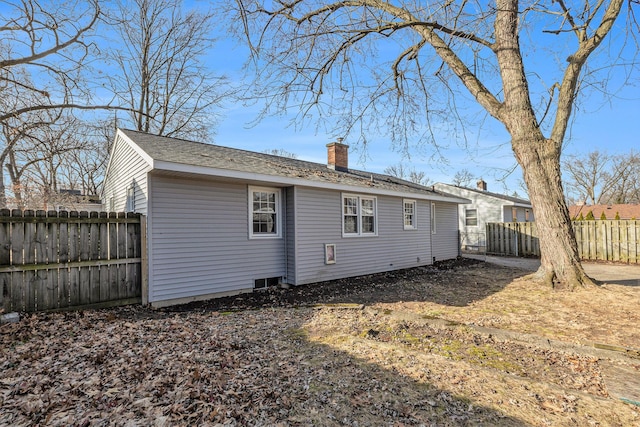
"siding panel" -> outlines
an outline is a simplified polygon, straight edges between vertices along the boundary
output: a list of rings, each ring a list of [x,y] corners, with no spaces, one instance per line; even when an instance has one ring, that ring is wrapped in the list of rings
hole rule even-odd
[[[149,224],[151,248],[150,261],[150,302],[227,292],[249,290],[253,288],[255,279],[285,276],[284,239],[248,239],[248,206],[247,185],[157,176],[152,176],[152,205],[153,217]]]
[[[432,235],[433,241],[433,257],[438,261],[456,258],[459,253],[459,240],[458,225],[458,206],[452,203],[436,202],[436,233]]]
[[[285,190],[285,196],[286,222],[285,226],[286,250],[286,266],[287,270],[285,279],[286,283],[296,283],[297,272],[296,267],[297,252],[296,225],[296,187],[290,187]]]
[[[148,163],[128,144],[123,139],[118,139],[114,148],[110,162],[108,173],[105,180],[102,196],[103,209],[109,211],[125,211],[126,205],[126,197],[127,189],[133,184],[135,195],[135,211],[146,216],[148,209],[148,196],[147,173],[150,169]],[[113,197],[113,209],[111,209],[110,201]]]
[[[304,188],[297,188],[296,200],[297,240],[297,284],[301,284],[374,273],[431,264],[430,233],[428,203],[418,200],[418,230],[403,230],[403,199],[399,197],[377,196],[377,213],[378,237],[342,237],[341,202],[341,193],[335,191]],[[324,243],[336,243],[336,264],[324,265]]]

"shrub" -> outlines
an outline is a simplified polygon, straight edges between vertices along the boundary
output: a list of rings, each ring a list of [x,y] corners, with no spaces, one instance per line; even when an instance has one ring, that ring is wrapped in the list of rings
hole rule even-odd
[[[616,212],[615,218],[613,219],[618,220],[620,220],[621,219],[619,213],[620,212]]]
[[[600,220],[606,220],[607,218],[605,212],[603,211],[600,217]]]
[[[595,220],[595,218],[593,212],[590,210],[587,214],[585,218],[587,220]]]

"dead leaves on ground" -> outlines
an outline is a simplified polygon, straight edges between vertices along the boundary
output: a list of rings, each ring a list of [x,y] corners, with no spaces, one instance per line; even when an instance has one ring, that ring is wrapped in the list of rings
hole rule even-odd
[[[522,377],[471,361],[470,355],[486,361],[497,354],[484,337],[465,336],[461,331],[446,335],[436,330],[372,318],[360,309],[269,309],[228,314],[210,313],[153,314],[137,307],[95,312],[31,315],[17,324],[4,325],[1,330],[0,425],[298,425],[462,425],[466,424],[525,425],[538,415],[555,422],[566,419],[599,420],[584,410],[589,384],[576,384],[577,375],[590,376],[594,361],[554,352],[524,354],[511,348],[500,348],[504,354],[542,359],[547,367],[559,366],[550,387],[546,375]],[[631,420],[637,413],[616,402],[602,399],[600,410],[609,417],[613,408],[624,414],[610,420]],[[361,335],[362,330],[378,330],[376,336]]]
[[[602,379],[600,359],[491,337],[465,329],[464,322],[479,324],[480,317],[506,318],[509,313],[494,302],[500,294],[523,295],[507,281],[514,272],[482,266],[463,266],[460,271],[417,269],[359,278],[352,288],[345,280],[321,289],[307,288],[288,291],[276,289],[216,302],[158,312],[133,307],[91,312],[28,315],[18,323],[0,325],[0,425],[132,425],[336,426],[475,425],[640,425],[640,409],[611,398]],[[383,314],[407,310],[426,322],[399,321]],[[434,317],[447,318],[461,322],[449,328],[434,328],[428,321]],[[326,301],[354,303],[354,307],[312,308],[308,305]],[[518,307],[508,326],[530,314],[527,304]],[[374,316],[360,305],[376,306],[382,314]],[[475,292],[467,292],[468,281],[475,283]],[[229,312],[224,310],[253,309]]]

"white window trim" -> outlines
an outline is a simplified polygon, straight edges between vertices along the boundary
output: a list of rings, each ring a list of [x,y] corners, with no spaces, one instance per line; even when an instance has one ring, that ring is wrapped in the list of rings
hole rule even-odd
[[[403,213],[403,218],[402,216],[404,230],[415,230],[418,228],[417,221],[417,204],[416,200],[410,199],[403,199],[402,209]],[[412,204],[413,206],[413,222],[410,226],[405,223],[405,214],[406,216],[405,205],[407,204]]]
[[[282,217],[281,190],[278,188],[266,187],[248,186],[248,223],[249,239],[274,239],[282,237]],[[253,192],[264,192],[275,193],[276,219],[276,233],[253,233]]]
[[[432,234],[436,234],[436,204],[435,202],[431,202],[431,216],[430,220],[431,232]]]
[[[378,226],[377,197],[365,195],[346,193],[341,193],[341,212],[340,210],[341,217],[341,221],[342,237],[373,237],[378,236]],[[344,200],[346,197],[357,198],[358,214],[357,212],[358,224],[358,233],[345,233],[344,228],[345,209]],[[362,232],[362,200],[373,200],[374,232]]]

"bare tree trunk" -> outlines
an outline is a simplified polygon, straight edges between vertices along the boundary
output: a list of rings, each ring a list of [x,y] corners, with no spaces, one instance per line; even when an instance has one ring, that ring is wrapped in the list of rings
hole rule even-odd
[[[0,168],[0,209],[4,209],[7,208],[6,186],[5,184],[4,175],[2,172],[2,168]]]
[[[534,274],[534,278],[547,285],[554,286],[554,282],[560,282],[571,289],[595,285],[593,281],[587,276],[581,264],[568,210],[563,194],[559,162],[560,152],[552,143],[539,136],[538,140],[526,139],[513,140],[513,146],[517,157],[522,166],[525,181],[529,191],[529,196],[534,208],[541,253],[541,268]]]

